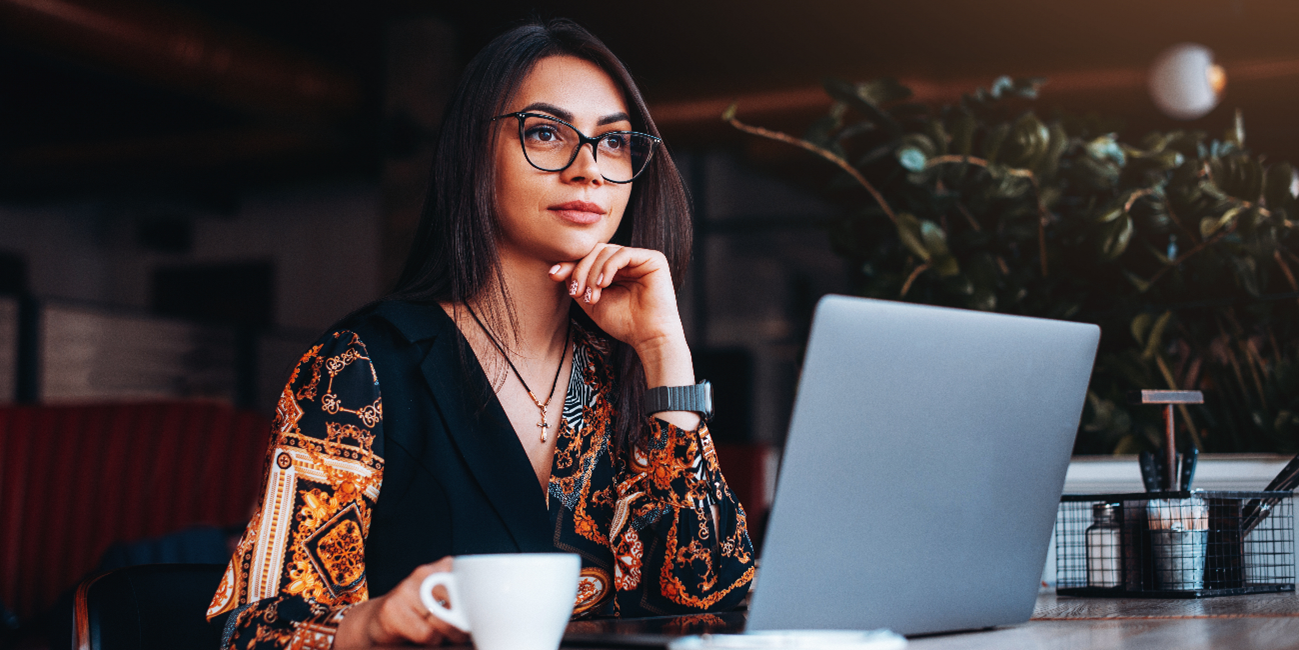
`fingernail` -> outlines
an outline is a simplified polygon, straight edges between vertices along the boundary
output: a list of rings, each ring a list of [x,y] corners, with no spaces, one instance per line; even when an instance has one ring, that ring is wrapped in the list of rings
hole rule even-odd
[[[597,285],[601,285],[603,283],[604,277],[603,273],[602,273],[598,275],[596,283]]]
[[[561,266],[560,264],[556,264],[550,268],[548,272],[549,275],[553,275],[559,272]]]
[[[579,286],[575,280],[570,283],[569,291],[570,295],[575,296],[578,294]]]
[[[589,304],[592,300],[592,288],[587,288],[584,295],[584,300]]]

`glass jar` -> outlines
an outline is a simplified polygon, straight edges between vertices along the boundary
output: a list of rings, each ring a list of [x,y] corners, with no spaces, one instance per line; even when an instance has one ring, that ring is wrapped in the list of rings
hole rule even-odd
[[[1121,525],[1119,521],[1120,504],[1112,503],[1098,503],[1093,505],[1093,524],[1085,530],[1087,582],[1089,587],[1110,588],[1122,586],[1122,552]]]

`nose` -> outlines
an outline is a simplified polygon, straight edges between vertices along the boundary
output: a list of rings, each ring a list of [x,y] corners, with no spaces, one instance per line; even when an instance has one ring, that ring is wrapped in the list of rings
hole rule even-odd
[[[565,180],[569,182],[602,184],[604,180],[599,168],[595,155],[595,143],[588,142],[581,145],[576,158],[570,166],[563,172]]]

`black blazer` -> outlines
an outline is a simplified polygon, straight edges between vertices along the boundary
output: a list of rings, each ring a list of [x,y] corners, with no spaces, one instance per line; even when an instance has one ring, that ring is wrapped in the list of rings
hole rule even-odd
[[[382,390],[384,435],[377,453],[386,460],[381,495],[375,507],[365,549],[370,595],[382,595],[400,583],[414,567],[451,555],[506,552],[553,552],[551,524],[542,487],[507,417],[496,399],[481,399],[493,392],[471,351],[464,349],[469,371],[464,372],[460,347],[465,342],[455,325],[440,306],[385,301],[339,325],[357,333],[366,344]]]

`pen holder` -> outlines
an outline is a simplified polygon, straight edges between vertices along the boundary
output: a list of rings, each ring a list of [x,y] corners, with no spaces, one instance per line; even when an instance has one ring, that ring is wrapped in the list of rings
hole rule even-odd
[[[1295,591],[1293,496],[1288,492],[1258,492],[1186,491],[1096,495],[1063,495],[1055,527],[1057,592],[1063,595],[1130,597],[1136,596],[1193,598],[1252,593]]]

